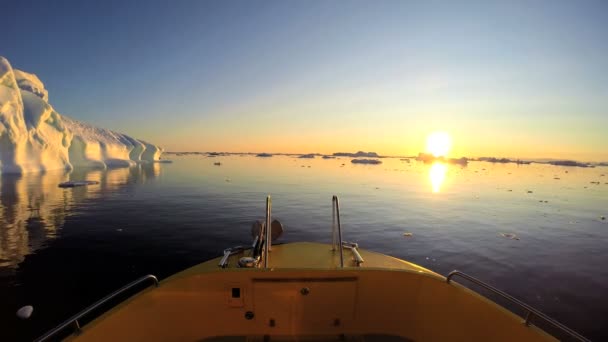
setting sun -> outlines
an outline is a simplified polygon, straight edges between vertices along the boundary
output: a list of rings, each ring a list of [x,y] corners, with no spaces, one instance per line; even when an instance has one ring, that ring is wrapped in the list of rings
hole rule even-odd
[[[430,134],[427,138],[426,151],[432,154],[436,157],[446,157],[451,148],[451,139],[449,135],[445,132],[435,132]]]

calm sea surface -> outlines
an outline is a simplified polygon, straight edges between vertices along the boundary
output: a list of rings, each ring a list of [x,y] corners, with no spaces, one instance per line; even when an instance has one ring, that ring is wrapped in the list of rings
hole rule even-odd
[[[273,197],[273,216],[281,220],[286,231],[280,240],[330,242],[331,195],[340,195],[344,239],[357,242],[362,247],[408,260],[445,275],[454,268],[471,274],[519,298],[596,341],[606,340],[608,321],[608,219],[601,218],[608,215],[608,168],[574,168],[538,164],[524,165],[472,162],[468,167],[431,165],[386,158],[381,165],[354,165],[348,159],[301,159],[289,156],[259,157],[234,155],[213,157],[196,156],[167,156],[175,162],[106,170],[76,170],[70,173],[51,173],[0,177],[0,341],[32,339],[123,284],[148,273],[164,277],[212,257],[218,256],[224,248],[250,242],[249,230],[252,220],[263,218],[266,193]],[[60,181],[99,180],[99,185],[69,189],[57,188]],[[25,305],[34,305],[33,317],[24,321],[16,318],[15,311]]]

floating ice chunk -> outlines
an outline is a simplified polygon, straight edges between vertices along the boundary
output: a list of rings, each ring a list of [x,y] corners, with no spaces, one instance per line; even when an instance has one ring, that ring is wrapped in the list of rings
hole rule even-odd
[[[18,317],[22,319],[28,319],[31,315],[33,312],[33,306],[29,305],[28,305],[20,308],[16,313],[17,317]]]
[[[97,181],[67,181],[69,182],[64,182],[59,184],[58,186],[62,188],[69,188],[82,186],[99,184],[99,182]]]
[[[351,160],[351,163],[358,164],[367,164],[374,165],[381,164],[382,162],[382,161],[375,159],[355,159]]]
[[[520,240],[518,236],[517,238],[517,235],[513,233],[500,233],[501,236],[509,239],[516,240]]]

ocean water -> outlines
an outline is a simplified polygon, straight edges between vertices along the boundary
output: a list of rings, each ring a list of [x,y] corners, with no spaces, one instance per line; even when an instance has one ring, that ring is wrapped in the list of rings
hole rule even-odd
[[[264,217],[265,195],[273,195],[273,214],[286,228],[281,241],[331,242],[331,195],[340,196],[344,240],[359,242],[360,247],[405,259],[445,275],[455,268],[486,281],[537,308],[595,341],[607,339],[608,307],[608,219],[601,219],[608,215],[608,168],[563,167],[540,164],[522,165],[473,162],[466,167],[438,164],[432,165],[386,157],[381,165],[354,165],[347,159],[301,159],[291,156],[260,158],[248,154],[213,157],[195,155],[170,157],[174,163],[141,165],[128,168],[4,176],[0,177],[0,341],[31,340],[118,287],[149,272],[162,278],[217,255],[225,248],[250,242],[250,222]],[[101,184],[69,189],[58,188],[59,183],[69,180],[97,180]],[[29,320],[19,320],[14,314],[23,305],[32,305],[35,311]]]

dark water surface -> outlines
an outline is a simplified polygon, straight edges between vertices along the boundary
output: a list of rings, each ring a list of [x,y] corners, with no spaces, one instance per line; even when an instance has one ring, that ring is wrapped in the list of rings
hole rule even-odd
[[[476,162],[466,167],[421,164],[386,158],[381,165],[354,165],[347,159],[302,159],[286,156],[259,158],[251,156],[227,156],[212,158],[200,156],[174,156],[174,164],[157,164],[109,170],[77,170],[70,173],[51,173],[0,177],[0,341],[30,340],[120,286],[142,275],[153,273],[161,278],[220,254],[224,248],[250,242],[249,230],[252,220],[264,218],[265,194],[273,195],[273,216],[279,218],[285,226],[283,241],[330,241],[331,195],[340,195],[345,240],[358,242],[361,247],[412,261],[444,275],[454,269],[465,271],[519,298],[597,342],[605,339],[608,316],[608,222],[601,217],[608,216],[608,168],[570,168],[537,164],[517,166]],[[57,188],[60,181],[99,180],[99,185],[69,189]],[[23,305],[33,305],[35,311],[29,320],[19,320],[14,313]],[[500,234],[515,234],[520,240],[507,238]]]

